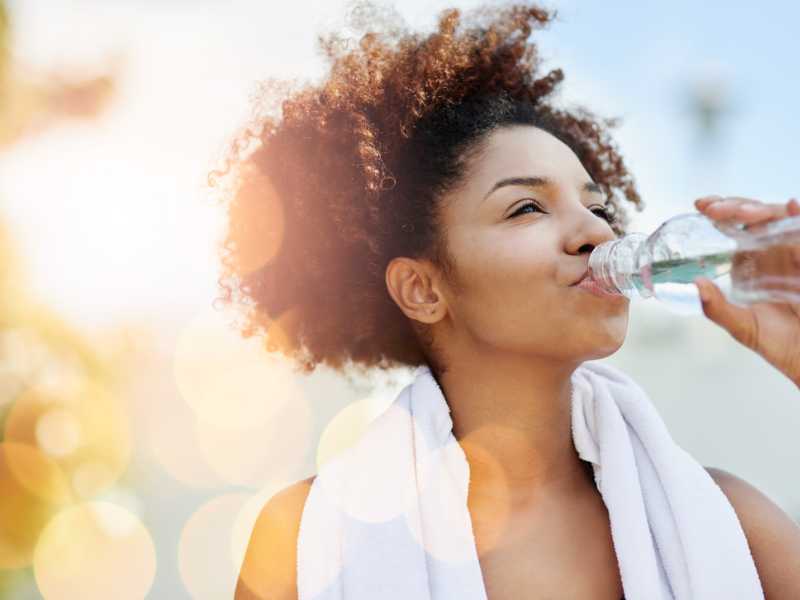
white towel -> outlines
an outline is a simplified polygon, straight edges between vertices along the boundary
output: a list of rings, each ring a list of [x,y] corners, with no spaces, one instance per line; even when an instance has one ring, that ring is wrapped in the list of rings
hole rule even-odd
[[[439,385],[426,365],[415,370],[413,379],[381,415],[374,420],[357,443],[323,465],[313,483],[303,511],[298,539],[297,571],[299,600],[487,600],[467,505],[469,466],[462,448],[453,436],[450,411]],[[703,467],[673,440],[647,395],[629,376],[605,363],[585,362],[572,374],[572,436],[579,457],[593,465],[595,482],[607,509],[626,600],[763,600],[763,592],[741,525],[729,501]]]

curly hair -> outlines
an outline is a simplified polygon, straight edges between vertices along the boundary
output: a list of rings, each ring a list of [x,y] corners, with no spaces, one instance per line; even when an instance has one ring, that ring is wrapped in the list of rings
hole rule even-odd
[[[385,270],[393,256],[427,258],[449,277],[454,268],[441,218],[442,196],[462,183],[469,161],[479,156],[488,133],[499,127],[518,124],[538,126],[567,144],[608,197],[612,229],[620,236],[629,222],[622,199],[642,210],[644,206],[609,131],[619,119],[599,119],[584,107],[560,108],[551,100],[564,75],[560,68],[542,74],[536,45],[529,41],[533,29],[546,27],[557,13],[539,6],[519,4],[474,10],[466,15],[456,8],[442,11],[432,34],[410,32],[395,12],[383,13],[369,2],[360,2],[348,13],[360,37],[357,44],[337,34],[320,35],[317,42],[330,65],[322,82],[295,87],[287,81],[266,81],[255,100],[265,108],[233,140],[222,167],[209,173],[210,186],[218,186],[221,178],[234,181],[223,194],[227,216],[225,236],[220,248],[222,270],[218,281],[224,304],[237,303],[244,318],[239,326],[242,336],[264,335],[268,351],[278,351],[309,374],[321,362],[338,371],[438,364],[425,330],[401,312],[386,289]]]

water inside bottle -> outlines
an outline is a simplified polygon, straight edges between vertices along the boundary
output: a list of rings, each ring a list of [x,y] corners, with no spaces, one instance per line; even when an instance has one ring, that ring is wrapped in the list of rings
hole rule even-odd
[[[710,279],[718,286],[729,302],[742,305],[758,302],[800,302],[800,258],[797,244],[774,244],[763,248],[729,251],[688,258],[655,261],[641,274],[633,274],[632,278],[637,288],[647,287],[650,281],[655,294],[669,309],[682,314],[702,314],[702,308],[694,278],[701,276]]]
[[[727,295],[731,288],[731,274],[733,262],[733,252],[730,251],[687,258],[662,260],[653,262],[644,271],[642,275],[636,273],[632,275],[633,282],[639,288],[649,287],[647,279],[652,283],[652,288],[656,296],[669,309],[680,314],[702,314],[702,308],[694,279],[701,276],[709,278]]]
[[[787,243],[775,243],[766,247],[741,250],[735,253],[732,266],[733,300],[741,303],[766,302],[800,302],[800,244],[791,241]]]

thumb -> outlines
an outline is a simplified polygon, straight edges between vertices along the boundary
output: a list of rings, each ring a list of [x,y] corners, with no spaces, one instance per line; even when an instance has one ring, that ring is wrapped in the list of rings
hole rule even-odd
[[[721,290],[710,280],[704,277],[699,277],[694,280],[700,294],[703,313],[711,320],[730,333],[732,337],[750,349],[754,349],[757,339],[757,326],[756,321],[750,309],[728,302]]]

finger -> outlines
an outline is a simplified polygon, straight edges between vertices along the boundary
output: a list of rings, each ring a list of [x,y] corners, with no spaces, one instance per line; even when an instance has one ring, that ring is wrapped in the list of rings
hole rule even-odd
[[[765,203],[751,199],[736,197],[732,197],[707,205],[703,211],[708,217],[716,220],[735,221],[749,225],[781,219],[788,216],[788,206],[783,204]]]
[[[789,214],[787,205],[777,204],[770,204],[756,205],[746,204],[741,206],[739,211],[735,214],[734,218],[748,225],[752,225],[774,221],[786,218]]]
[[[745,199],[741,198],[724,197],[716,196],[709,196],[698,203],[698,210],[713,218],[718,218],[729,219],[738,208],[745,203]],[[754,201],[749,203],[756,204]]]
[[[700,293],[703,313],[711,320],[730,333],[732,337],[747,347],[753,349],[757,338],[757,329],[756,322],[751,310],[728,302],[721,290],[710,279],[699,277],[693,280]]]
[[[695,207],[699,209],[704,208],[714,201],[718,201],[723,199],[723,197],[718,195],[710,195],[699,198],[695,200]]]

